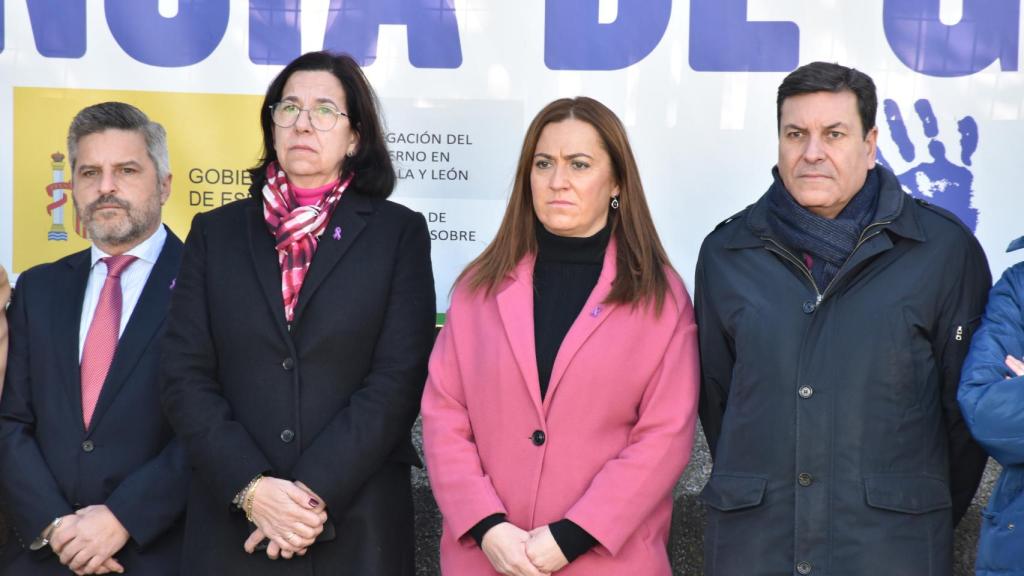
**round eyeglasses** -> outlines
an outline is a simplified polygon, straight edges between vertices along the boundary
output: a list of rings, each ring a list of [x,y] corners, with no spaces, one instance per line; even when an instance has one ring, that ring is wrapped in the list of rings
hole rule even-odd
[[[284,128],[288,128],[294,126],[302,112],[307,112],[311,126],[320,131],[327,131],[332,129],[336,124],[340,116],[348,117],[347,113],[339,111],[332,106],[325,104],[320,104],[308,109],[302,108],[294,102],[283,101],[270,106],[271,118],[275,125]]]

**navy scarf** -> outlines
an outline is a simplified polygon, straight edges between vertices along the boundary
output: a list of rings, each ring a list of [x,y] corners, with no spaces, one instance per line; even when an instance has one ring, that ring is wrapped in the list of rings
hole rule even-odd
[[[768,192],[769,225],[773,233],[786,246],[802,254],[808,254],[812,257],[811,273],[820,291],[824,292],[843,264],[853,251],[864,228],[870,224],[875,214],[880,188],[880,181],[876,169],[870,170],[863,186],[844,208],[835,219],[828,219],[817,215],[797,204],[785,187],[778,173],[778,168],[773,168],[774,182]]]

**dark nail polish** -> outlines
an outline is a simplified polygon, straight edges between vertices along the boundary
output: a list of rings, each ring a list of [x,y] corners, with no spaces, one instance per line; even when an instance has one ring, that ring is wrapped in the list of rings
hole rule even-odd
[[[319,502],[315,499],[311,498],[309,501],[309,505],[314,508],[318,507],[319,506]]]

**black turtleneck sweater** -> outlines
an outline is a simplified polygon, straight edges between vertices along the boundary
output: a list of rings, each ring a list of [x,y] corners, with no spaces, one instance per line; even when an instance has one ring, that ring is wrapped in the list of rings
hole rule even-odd
[[[538,249],[533,278],[534,294],[534,332],[539,382],[542,399],[546,395],[555,359],[562,342],[592,292],[600,274],[610,234],[610,225],[593,236],[583,238],[563,237],[550,233],[538,223],[536,236],[538,244]]]
[[[536,228],[538,250],[534,270],[534,328],[536,356],[541,397],[546,395],[555,359],[562,342],[593,290],[601,273],[605,253],[610,237],[610,224],[592,237],[581,238],[563,237],[550,233],[537,221]],[[552,535],[567,560],[571,562],[594,546],[598,542],[581,527],[566,518],[550,524]],[[506,520],[504,514],[495,514],[484,519],[469,531],[479,545],[488,530]]]

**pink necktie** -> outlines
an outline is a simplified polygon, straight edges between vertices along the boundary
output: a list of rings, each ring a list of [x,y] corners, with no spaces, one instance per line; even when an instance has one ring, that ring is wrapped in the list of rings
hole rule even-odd
[[[107,276],[101,290],[93,318],[85,339],[81,363],[82,406],[84,425],[88,428],[117,347],[121,320],[122,296],[120,277],[122,273],[137,257],[128,255],[119,255],[101,259],[107,264]]]

